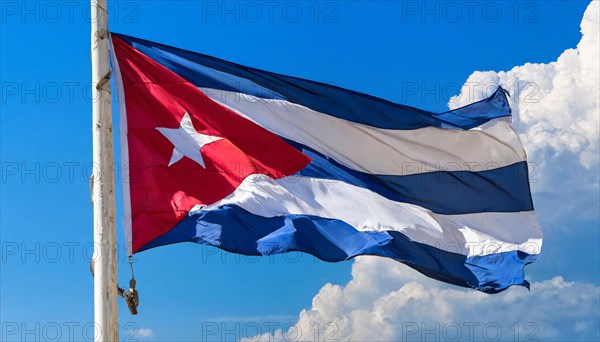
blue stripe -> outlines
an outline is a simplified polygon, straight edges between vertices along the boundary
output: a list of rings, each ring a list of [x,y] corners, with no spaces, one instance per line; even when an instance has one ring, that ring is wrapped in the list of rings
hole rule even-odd
[[[459,109],[438,114],[395,103],[369,95],[327,84],[278,74],[240,65],[205,55],[168,46],[129,36],[113,33],[113,35],[122,39],[138,50],[198,87],[243,93],[264,98],[286,100],[338,118],[379,128],[404,130],[421,128],[430,126],[463,129],[469,129],[480,125],[492,119],[512,115],[504,90],[500,88],[489,98]]]
[[[333,262],[347,260],[359,255],[373,255],[389,257],[402,262],[428,276],[448,283],[472,288],[489,293],[499,292],[512,285],[528,285],[524,278],[523,266],[534,261],[537,256],[519,252],[507,252],[478,257],[469,257],[412,241],[399,232],[359,232],[344,221],[305,215],[290,215],[268,218],[255,215],[237,206],[227,205],[214,210],[206,211],[198,211],[191,213],[169,232],[147,244],[140,251],[168,244],[189,241],[218,247],[227,251],[248,255],[268,255],[296,251],[308,253],[326,261]]]
[[[368,189],[388,199],[399,202],[414,204],[440,214],[462,214],[484,212],[507,212],[530,211],[534,209],[529,187],[527,162],[520,162],[504,167],[479,172],[459,171],[439,171],[400,176],[394,175],[376,175],[353,170],[305,146],[290,140],[285,140],[291,145],[298,149],[311,158],[312,162],[296,175],[320,179],[341,181],[349,184]]]

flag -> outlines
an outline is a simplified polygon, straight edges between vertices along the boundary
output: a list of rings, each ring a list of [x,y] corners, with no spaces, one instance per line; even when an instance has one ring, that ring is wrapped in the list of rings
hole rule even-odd
[[[111,34],[112,62],[119,95],[120,131],[122,163],[128,167],[129,181],[123,185],[125,233],[131,254],[169,244],[191,241],[246,255],[268,255],[298,250],[331,262],[346,260],[363,254],[394,258],[431,278],[493,294],[513,285],[528,286],[523,267],[535,260],[541,249],[542,233],[536,218],[530,192],[526,154],[511,124],[511,112],[505,91],[501,87],[487,99],[445,113],[432,113],[343,88],[239,65],[209,56],[115,33]]]

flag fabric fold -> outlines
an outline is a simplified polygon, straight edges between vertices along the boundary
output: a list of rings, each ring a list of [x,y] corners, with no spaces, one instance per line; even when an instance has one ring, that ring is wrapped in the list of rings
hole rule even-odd
[[[300,250],[327,261],[343,261],[359,255],[375,255],[396,259],[426,275],[445,282],[490,293],[499,292],[512,285],[529,285],[524,277],[524,266],[536,260],[541,248],[542,233],[536,219],[530,192],[526,154],[510,122],[511,112],[505,92],[501,87],[487,99],[444,113],[432,113],[335,86],[264,71],[137,38],[113,33],[111,37],[112,59],[119,95],[122,164],[128,166],[129,182],[123,185],[125,231],[131,254],[168,244],[190,241],[215,246],[228,251],[250,255],[267,255]]]

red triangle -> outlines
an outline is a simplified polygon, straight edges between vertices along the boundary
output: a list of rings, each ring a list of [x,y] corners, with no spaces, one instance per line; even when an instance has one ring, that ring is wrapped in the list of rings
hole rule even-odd
[[[113,43],[121,74],[126,102],[127,122],[127,135],[129,154],[129,180],[131,203],[133,252],[171,229],[197,204],[209,205],[231,194],[249,174],[263,174],[275,179],[294,174],[310,162],[310,158],[298,151],[270,132],[213,101],[200,91],[197,87],[148,57],[117,37],[112,37]],[[168,167],[174,145],[158,131],[157,127],[177,128],[186,111],[190,115],[194,128],[201,133],[225,138],[202,147],[202,155],[207,169],[186,157]]]

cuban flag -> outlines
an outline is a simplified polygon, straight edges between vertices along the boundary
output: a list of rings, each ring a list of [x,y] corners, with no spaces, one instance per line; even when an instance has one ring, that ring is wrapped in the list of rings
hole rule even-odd
[[[524,276],[524,266],[536,260],[541,248],[542,233],[535,216],[528,177],[526,153],[511,125],[511,112],[504,89],[500,88],[487,99],[444,113],[432,113],[335,86],[251,68],[201,54],[115,33],[111,35],[112,63],[119,96],[122,164],[129,167],[129,182],[123,185],[125,232],[131,254],[159,246],[188,241],[214,246],[235,253],[260,256],[299,250],[330,262],[346,260],[363,254],[393,258],[430,277],[449,283],[496,294],[512,285],[529,286]]]

